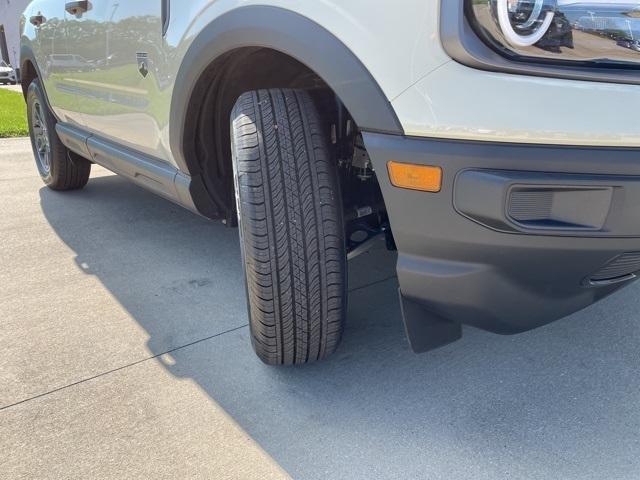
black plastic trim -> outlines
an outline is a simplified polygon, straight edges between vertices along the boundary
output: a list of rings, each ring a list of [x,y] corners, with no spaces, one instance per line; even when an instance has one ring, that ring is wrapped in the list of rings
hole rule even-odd
[[[109,141],[91,135],[87,140],[87,147],[91,153],[91,159],[96,163],[112,171],[128,178],[140,185],[164,197],[177,202],[179,198],[174,185],[175,176],[178,172],[176,168],[166,163],[141,154]]]
[[[462,337],[462,328],[461,324],[445,320],[429,311],[423,304],[412,300],[403,295],[399,288],[400,303],[406,334],[412,349],[415,353],[422,353],[436,349],[456,341]]]
[[[330,32],[306,17],[282,8],[267,6],[248,6],[238,8],[220,16],[202,30],[193,41],[182,61],[176,80],[171,105],[171,115],[170,144],[173,155],[181,169],[193,174],[198,167],[191,164],[193,159],[185,158],[185,128],[192,95],[201,76],[214,61],[230,51],[245,47],[260,47],[272,49],[290,56],[311,69],[331,87],[363,130],[402,134],[402,127],[389,101],[371,74],[357,57],[338,39]]]
[[[603,287],[612,285],[620,283],[626,283],[636,279],[638,275],[634,274],[630,274],[610,279],[600,280],[588,280],[587,282],[588,286],[597,287]]]
[[[32,48],[29,44],[22,43],[20,50],[20,68],[23,73],[25,71],[24,67],[26,62],[28,61],[35,67],[37,78],[42,78],[39,67],[38,63],[36,62],[36,58]],[[45,86],[41,81],[41,88],[44,93],[45,98],[49,111],[51,111],[55,118],[55,114],[49,102],[48,95],[47,95]],[[28,85],[22,84],[23,92],[26,99]],[[23,37],[23,43],[25,38]]]
[[[457,62],[470,67],[482,70],[496,72],[554,78],[611,83],[631,84],[636,85],[640,84],[640,68],[595,68],[591,66],[577,66],[569,62],[564,63],[537,61],[529,59],[525,61],[515,61],[500,54],[491,48],[480,39],[467,20],[464,10],[465,0],[441,0],[440,34],[443,47],[448,55]]]
[[[398,279],[403,299],[423,306],[406,310],[407,331],[412,335],[430,335],[430,328],[443,322],[467,324],[498,333],[511,334],[533,329],[575,312],[607,296],[635,278],[623,277],[612,283],[584,284],[584,278],[590,279],[614,259],[630,252],[640,252],[640,208],[640,149],[522,144],[416,138],[364,132],[363,138],[379,180],[398,253]],[[506,216],[506,198],[513,184],[614,190],[603,230],[569,228],[566,232],[558,230],[497,231],[521,228]],[[394,187],[386,173],[389,160],[420,165],[440,166],[444,172],[441,193],[425,193]],[[598,215],[570,212],[565,227],[573,222],[597,225],[609,199],[596,196]],[[473,204],[473,219],[459,214],[455,191],[461,187],[484,190],[466,192],[465,211]],[[460,172],[480,172],[464,185],[457,182]],[[412,339],[418,350],[429,346],[429,340]]]
[[[462,170],[456,177],[454,187],[454,207],[458,213],[488,228],[505,233],[554,236],[603,237],[640,237],[640,213],[637,207],[640,203],[640,175],[600,175],[558,173],[551,171],[543,172],[479,169]],[[515,218],[510,210],[514,192],[547,193],[551,202],[549,206],[561,211],[561,217],[554,217],[553,212],[549,218],[528,221]],[[635,154],[640,157],[640,151]]]
[[[91,153],[87,146],[87,141],[90,136],[91,135],[77,128],[58,122],[56,125],[56,132],[62,143],[70,150],[87,159],[91,159]]]
[[[202,182],[200,177],[191,177],[180,171],[174,166],[166,162],[117,144],[109,140],[98,137],[80,128],[64,123],[57,123],[56,130],[63,144],[72,151],[108,169],[133,181],[137,184],[185,208],[208,218],[214,217],[210,199],[204,195],[201,186]]]

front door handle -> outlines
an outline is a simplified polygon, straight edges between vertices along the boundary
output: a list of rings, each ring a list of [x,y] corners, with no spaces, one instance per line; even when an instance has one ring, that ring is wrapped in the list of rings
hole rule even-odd
[[[86,12],[89,10],[89,0],[81,0],[79,1],[73,1],[67,2],[65,6],[65,10],[70,14],[76,16]]]
[[[39,13],[38,15],[31,16],[30,19],[30,23],[35,26],[37,27],[43,24],[46,20],[46,19],[43,15]]]

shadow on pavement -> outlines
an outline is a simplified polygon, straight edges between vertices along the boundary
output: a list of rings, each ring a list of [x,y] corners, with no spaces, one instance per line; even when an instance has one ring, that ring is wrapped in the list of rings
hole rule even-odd
[[[402,330],[393,269],[393,255],[382,251],[358,258],[352,267],[349,321],[342,347],[331,360],[306,367],[268,368],[252,355],[247,327],[173,352],[171,361],[158,357],[175,376],[192,379],[236,420],[293,478],[636,478],[640,468],[640,368],[639,286],[632,286],[589,309],[533,332],[511,337],[502,337],[467,328],[462,341],[419,357],[410,352]],[[247,324],[236,231],[202,219],[144,191],[116,176],[92,179],[87,190],[67,195],[41,189],[42,208],[51,226],[76,254],[79,268],[97,277],[150,335],[148,347],[155,355]]]

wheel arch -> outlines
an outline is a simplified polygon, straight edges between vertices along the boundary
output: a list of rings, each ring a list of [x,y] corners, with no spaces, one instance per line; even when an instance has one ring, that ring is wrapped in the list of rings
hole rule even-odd
[[[40,73],[37,64],[35,55],[30,45],[24,43],[21,47],[20,52],[21,84],[24,97],[26,97],[29,86],[33,80],[40,77]],[[46,91],[45,96],[46,98]]]
[[[286,72],[260,74],[261,70],[270,68],[259,65],[242,65],[243,53],[251,53],[259,50],[272,53],[272,58],[283,59],[284,70],[296,63],[316,76],[319,82],[330,89],[344,105],[361,129],[369,131],[402,134],[403,130],[389,101],[376,81],[358,58],[334,35],[315,22],[299,14],[282,8],[263,6],[248,6],[238,8],[222,15],[202,29],[187,49],[177,74],[171,102],[170,148],[178,166],[194,178],[198,191],[192,190],[194,197],[208,196],[219,206],[229,199],[232,195],[224,185],[216,185],[216,179],[210,174],[203,175],[203,153],[197,144],[198,126],[202,121],[202,108],[212,96],[236,96],[230,103],[230,97],[223,100],[224,108],[219,106],[210,119],[228,133],[228,120],[224,115],[242,93],[233,82],[219,82],[220,78],[238,68],[246,73],[248,68],[257,73],[252,86],[257,88],[292,87],[290,79],[284,80]],[[218,142],[217,146],[205,150],[204,154],[218,156],[218,170],[224,169],[220,157],[226,155],[225,147]],[[231,212],[212,212],[210,207],[208,216],[228,218]]]

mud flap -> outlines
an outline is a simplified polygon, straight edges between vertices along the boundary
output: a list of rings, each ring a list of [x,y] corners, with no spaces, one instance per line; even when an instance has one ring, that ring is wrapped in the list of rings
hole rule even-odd
[[[428,310],[421,304],[404,297],[399,289],[399,293],[403,319],[407,336],[412,349],[416,353],[423,353],[443,346],[458,340],[462,337],[462,329],[461,324],[453,323],[443,319]]]

